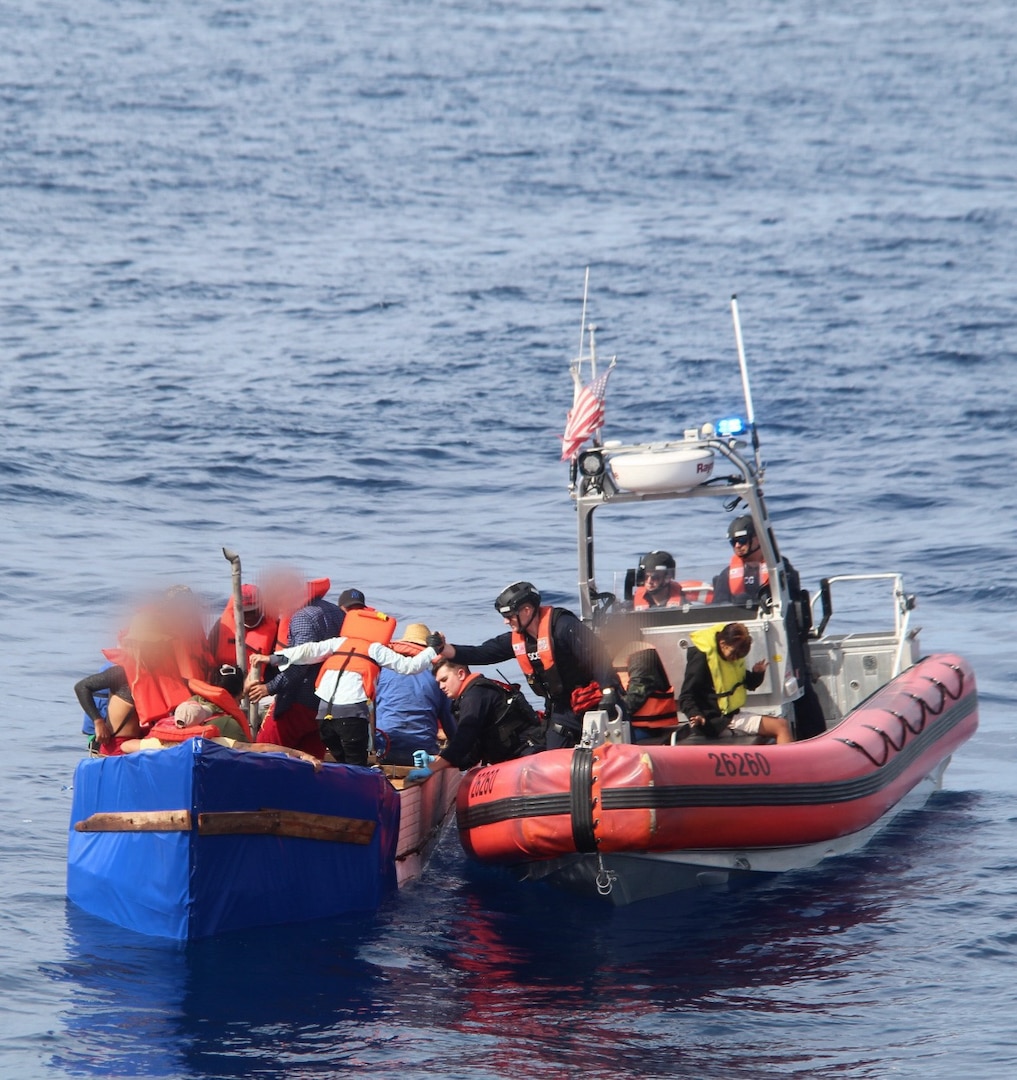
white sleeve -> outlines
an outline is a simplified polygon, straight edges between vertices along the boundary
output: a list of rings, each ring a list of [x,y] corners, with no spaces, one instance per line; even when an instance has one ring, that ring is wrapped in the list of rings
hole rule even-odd
[[[331,655],[339,649],[346,639],[342,637],[336,637],[316,642],[309,642],[288,647],[277,651],[275,655],[285,658],[286,664],[282,665],[283,669],[291,664],[296,665],[306,665],[316,663]]]
[[[429,669],[437,655],[434,649],[429,647],[414,656],[407,656],[400,654],[380,643],[375,642],[371,644],[368,651],[370,657],[380,665],[393,670],[402,675],[413,675]]]

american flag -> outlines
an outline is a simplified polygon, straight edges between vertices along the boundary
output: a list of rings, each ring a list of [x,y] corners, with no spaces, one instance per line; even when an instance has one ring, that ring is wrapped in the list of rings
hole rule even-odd
[[[613,364],[602,374],[582,388],[568,414],[564,433],[561,460],[565,461],[574,457],[583,443],[597,432],[603,426],[605,413],[604,402],[607,382],[613,368]]]

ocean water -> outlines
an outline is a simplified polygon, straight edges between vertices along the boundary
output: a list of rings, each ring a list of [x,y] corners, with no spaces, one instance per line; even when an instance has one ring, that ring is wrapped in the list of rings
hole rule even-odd
[[[0,6],[0,532],[5,752],[0,767],[0,1077],[322,1078],[343,1075],[464,1078],[665,1077],[1011,1078],[1016,1060],[1017,666],[1007,628],[1014,607],[1015,453],[1017,134],[1012,83],[1017,31],[1010,6],[991,0],[782,0],[606,4],[452,0],[283,4],[269,0],[44,0]],[[855,856],[737,893],[699,895],[612,912],[469,865],[450,832],[424,880],[370,918],[272,929],[182,948],[120,931],[69,906],[64,881],[71,775],[84,747],[71,685],[94,668],[139,592],[182,580],[220,607],[230,586],[224,544],[240,552],[249,578],[280,562],[363,589],[377,606],[471,642],[500,628],[490,603],[505,582],[527,576],[555,603],[575,604],[575,526],[557,441],[572,394],[566,365],[577,348],[586,266],[600,355],[619,357],[608,391],[606,438],[659,439],[742,406],[728,299],[738,294],[771,507],[783,548],[810,587],[826,574],[899,569],[916,595],[925,651],[957,650],[976,666],[982,727],[950,765],[943,790]],[[655,545],[695,559],[662,517],[615,548],[618,559]]]

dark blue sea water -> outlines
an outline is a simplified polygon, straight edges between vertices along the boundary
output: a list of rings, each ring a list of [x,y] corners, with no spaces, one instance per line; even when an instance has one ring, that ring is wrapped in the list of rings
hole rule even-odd
[[[1017,29],[1011,5],[991,0],[644,0],[623,4],[423,0],[280,3],[276,0],[42,0],[0,5],[0,574],[4,752],[0,769],[0,1075],[7,1077],[313,1078],[345,1075],[464,1078],[663,1077],[1011,1078],[1017,1057],[1017,663],[1014,659],[1017,270]],[[63,882],[71,776],[83,748],[71,684],[95,666],[138,590],[186,581],[218,607],[230,586],[222,545],[238,549],[250,577],[281,561],[365,590],[377,606],[469,641],[499,629],[490,601],[508,580],[530,577],[557,603],[575,603],[575,522],[558,453],[587,265],[600,352],[620,358],[609,389],[607,437],[664,438],[742,403],[727,301],[738,295],[778,534],[807,585],[832,572],[900,570],[918,598],[925,650],[958,650],[977,667],[983,723],[924,810],[904,816],[861,854],[751,890],[610,912],[470,867],[450,833],[426,879],[369,919],[271,930],[183,948],[125,934],[68,906]]]

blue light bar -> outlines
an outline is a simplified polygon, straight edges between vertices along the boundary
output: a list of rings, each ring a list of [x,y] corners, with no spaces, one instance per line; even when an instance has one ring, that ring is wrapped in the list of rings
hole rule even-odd
[[[747,426],[744,420],[740,417],[730,417],[719,420],[715,425],[718,436],[723,437],[732,437],[745,434],[747,430]]]

